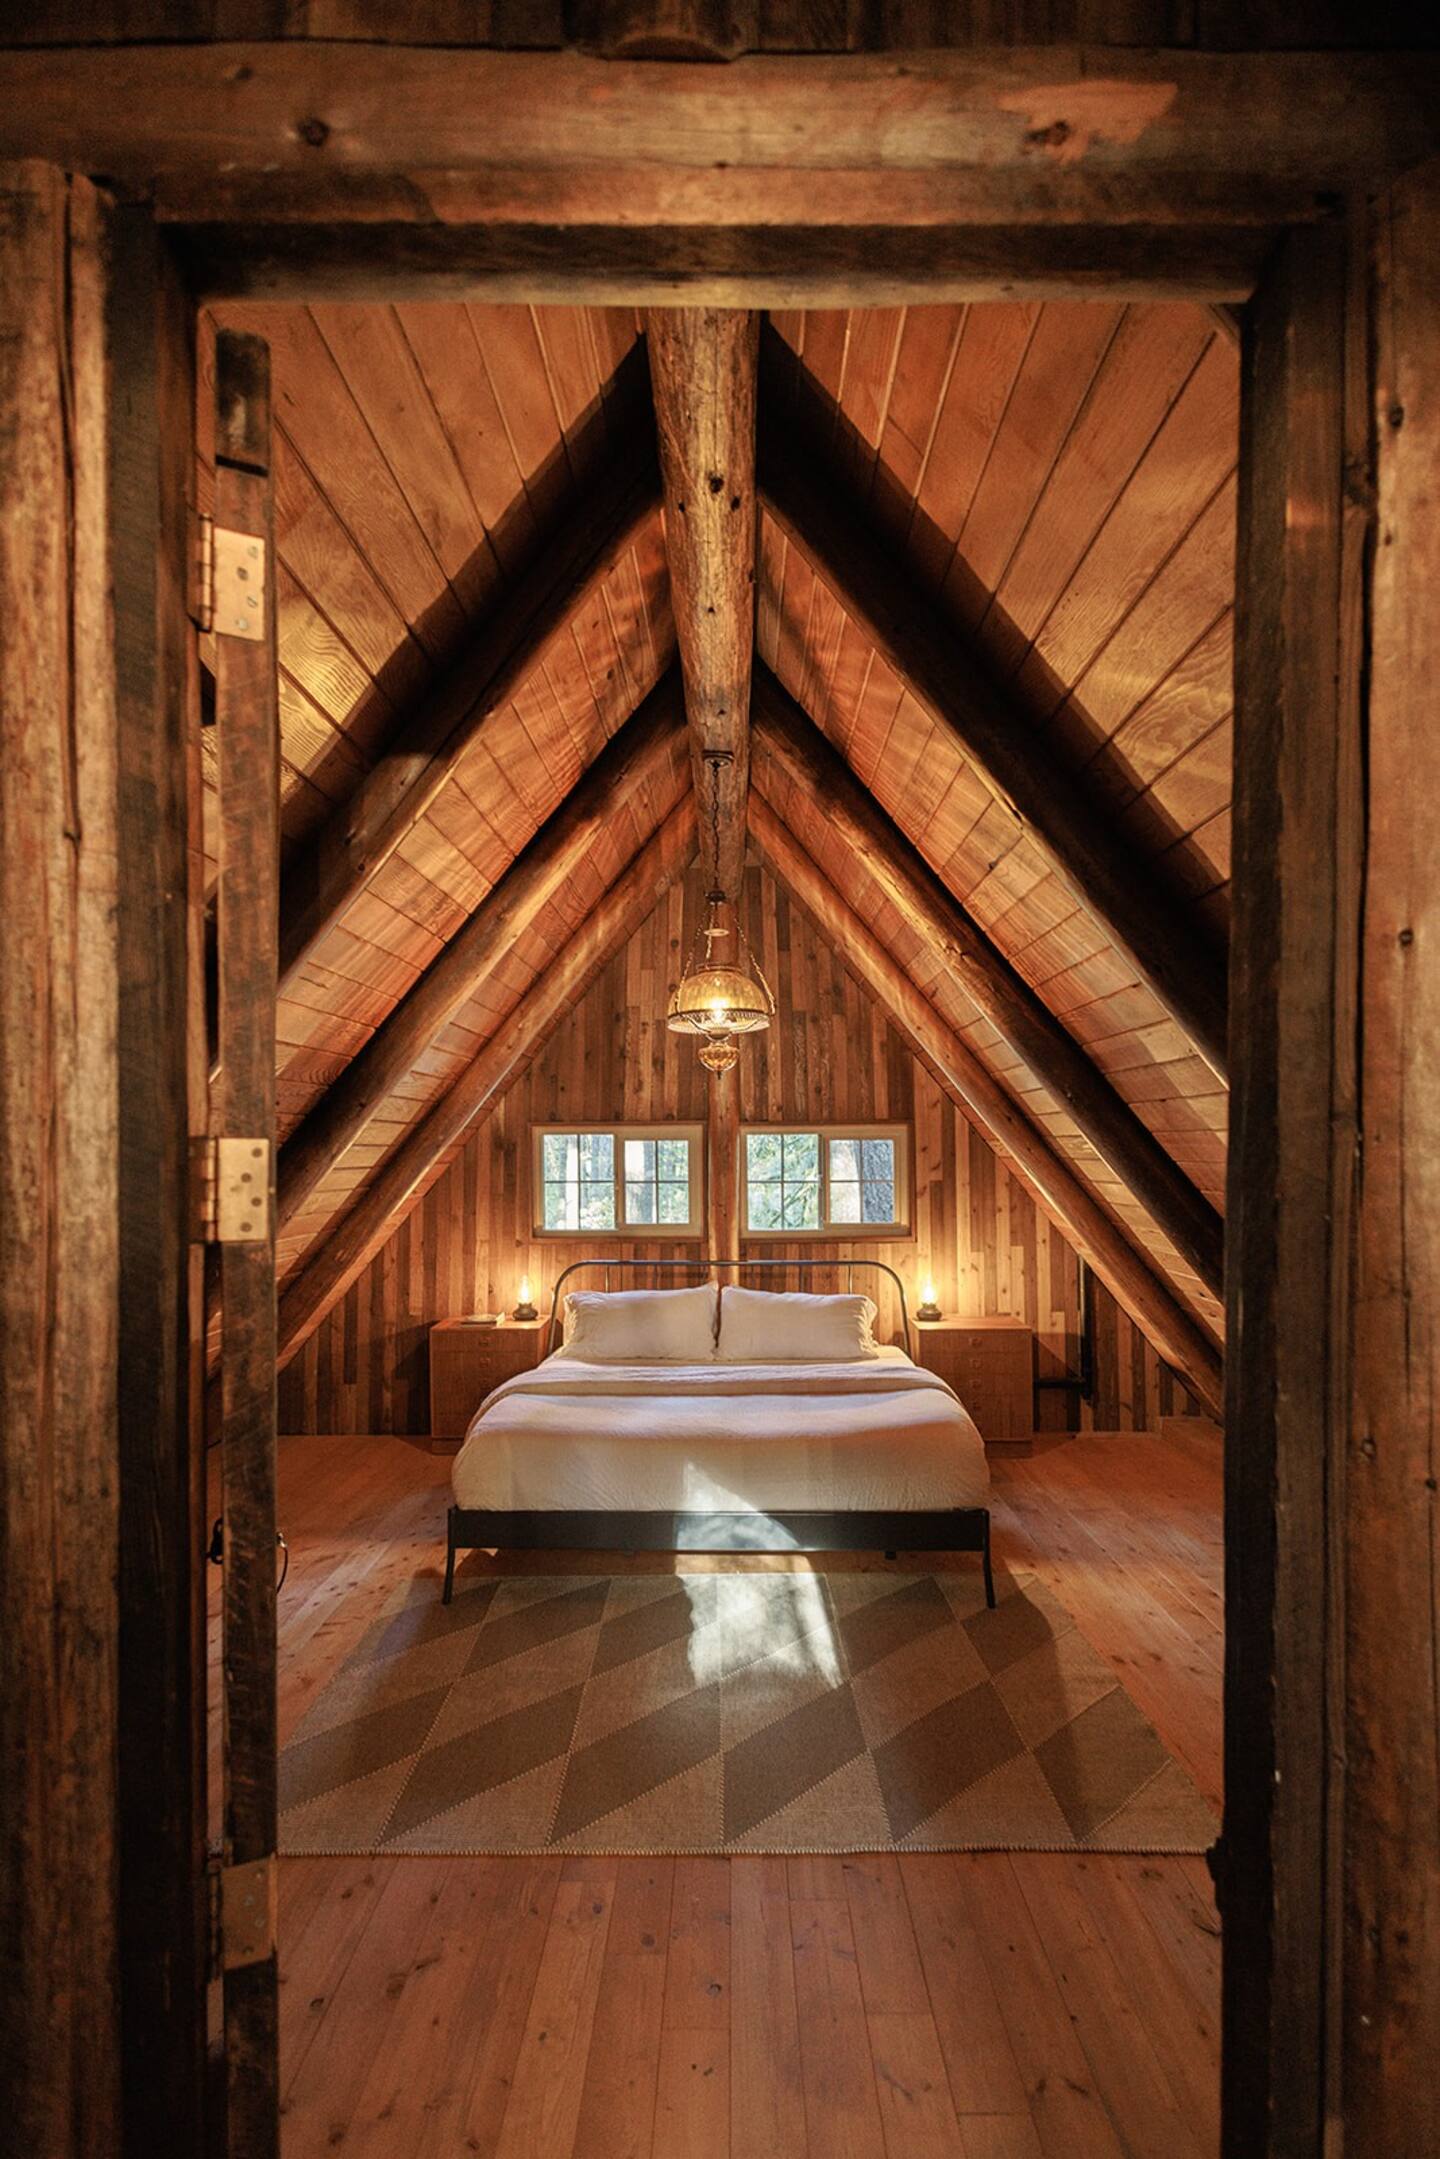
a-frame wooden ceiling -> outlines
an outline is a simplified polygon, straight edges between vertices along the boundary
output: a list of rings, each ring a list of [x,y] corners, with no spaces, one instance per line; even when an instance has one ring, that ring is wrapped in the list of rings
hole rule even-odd
[[[505,307],[227,307],[219,319],[268,337],[274,368],[286,914],[310,912],[285,974],[276,1047],[282,1158],[282,1279],[296,1280],[419,1124],[571,946],[581,923],[668,819],[691,789],[659,492],[642,325],[631,311]],[[1223,957],[1228,897],[1230,665],[1238,357],[1225,325],[1201,306],[1055,303],[778,316],[763,333],[760,427],[802,447],[853,521],[999,686],[1009,719],[1071,781],[1182,941]],[[781,519],[762,513],[756,562],[757,715],[775,677],[1043,1008],[1087,1055],[1136,1124],[1212,1211],[1223,1201],[1226,1090],[1183,1027],[938,714],[926,707]],[[1193,1316],[1219,1329],[1214,1269],[1208,1283],[1085,1136],[1068,1103],[1006,1041],[759,731],[753,737],[753,788]],[[593,526],[628,474],[634,499],[614,545],[596,543],[557,621],[526,631],[524,596],[587,518]],[[425,764],[424,812],[370,850],[370,802],[391,803]],[[414,754],[436,709],[467,715],[428,760]],[[465,670],[499,682],[487,703]],[[339,908],[314,907],[318,888],[343,894]]]

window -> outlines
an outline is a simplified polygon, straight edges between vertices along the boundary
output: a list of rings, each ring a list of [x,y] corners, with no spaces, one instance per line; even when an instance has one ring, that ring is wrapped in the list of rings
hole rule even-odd
[[[903,1126],[805,1129],[749,1128],[744,1134],[743,1164],[745,1233],[778,1236],[838,1234],[848,1236],[906,1229],[908,1221],[908,1135]]]
[[[694,1236],[700,1235],[700,1127],[686,1124],[654,1127],[534,1128],[534,1227],[539,1234],[589,1236],[593,1235]]]

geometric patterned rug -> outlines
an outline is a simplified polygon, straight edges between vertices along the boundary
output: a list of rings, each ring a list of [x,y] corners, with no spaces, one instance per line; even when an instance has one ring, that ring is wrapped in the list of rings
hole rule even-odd
[[[726,1574],[508,1577],[471,1582],[443,1607],[432,1576],[409,1587],[379,1619],[316,1701],[280,1758],[281,1850],[291,1854],[814,1852],[990,1849],[1203,1852],[1217,1826],[1203,1797],[1060,1605],[1033,1579],[996,1569],[998,1609],[986,1609],[977,1568],[947,1573]]]

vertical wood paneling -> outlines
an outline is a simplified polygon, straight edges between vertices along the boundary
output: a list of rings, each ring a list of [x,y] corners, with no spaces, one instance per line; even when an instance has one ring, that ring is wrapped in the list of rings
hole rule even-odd
[[[542,1122],[707,1120],[710,1083],[689,1043],[666,1032],[662,1010],[702,911],[703,879],[697,871],[672,890],[575,1008],[410,1218],[291,1363],[282,1379],[281,1420],[293,1430],[422,1432],[428,1429],[427,1335],[435,1319],[513,1306],[523,1273],[542,1308],[561,1269],[573,1259],[604,1254],[644,1259],[698,1257],[701,1243],[538,1238],[533,1235],[529,1159],[531,1125]],[[946,1312],[1021,1317],[1037,1331],[1040,1373],[1053,1378],[1079,1370],[1080,1278],[1075,1255],[906,1047],[834,951],[766,870],[750,867],[744,890],[745,930],[779,1001],[776,1026],[745,1045],[738,1073],[741,1116],[746,1122],[901,1122],[913,1127],[913,1232],[904,1238],[847,1242],[741,1240],[741,1257],[872,1257],[896,1268],[912,1301],[931,1272]],[[1103,1288],[1092,1280],[1097,1382],[1094,1400],[1082,1403],[1078,1390],[1042,1390],[1037,1397],[1037,1427],[1141,1428],[1166,1408],[1185,1409],[1189,1399]],[[881,1297],[883,1327],[894,1329],[899,1315]]]

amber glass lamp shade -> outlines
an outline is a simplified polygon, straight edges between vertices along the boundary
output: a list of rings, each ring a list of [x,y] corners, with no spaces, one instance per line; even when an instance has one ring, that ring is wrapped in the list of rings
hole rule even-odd
[[[769,1027],[773,1013],[773,1001],[766,990],[741,968],[719,965],[703,966],[687,971],[671,997],[666,1024],[673,1031],[697,1035],[720,1036],[749,1033]]]

